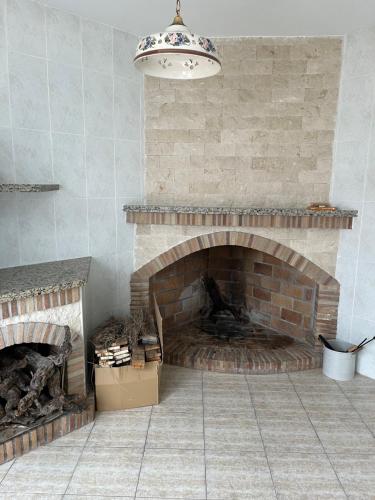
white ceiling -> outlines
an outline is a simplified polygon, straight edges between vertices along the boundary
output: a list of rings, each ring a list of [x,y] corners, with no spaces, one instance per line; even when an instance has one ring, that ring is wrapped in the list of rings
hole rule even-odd
[[[181,0],[183,17],[186,24],[195,32],[212,36],[297,36],[342,35],[360,27],[375,25],[375,0]],[[45,4],[67,10],[85,17],[118,27],[133,34],[140,35],[156,32],[165,28],[173,18],[175,7],[175,0],[43,0]]]

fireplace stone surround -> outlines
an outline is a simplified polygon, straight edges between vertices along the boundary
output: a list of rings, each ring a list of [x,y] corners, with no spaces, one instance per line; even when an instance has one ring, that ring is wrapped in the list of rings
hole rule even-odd
[[[196,368],[245,373],[265,373],[306,369],[321,365],[321,347],[317,337],[322,334],[328,338],[336,338],[340,286],[334,276],[339,230],[350,229],[357,211],[314,212],[301,209],[257,209],[139,206],[124,206],[128,223],[136,223],[136,269],[131,278],[131,308],[149,306],[151,294],[155,294],[161,309],[166,330],[165,359],[172,363]],[[233,291],[240,289],[255,323],[294,340],[293,353],[278,350],[274,358],[263,351],[254,361],[240,351],[223,353],[215,346],[216,362],[212,362],[212,350],[208,349],[201,359],[207,343],[206,337],[200,345],[193,346],[192,333],[186,326],[194,323],[203,300],[199,278],[207,272],[215,277],[222,289],[236,301]],[[169,332],[181,332],[184,328],[191,342],[186,345],[182,336],[171,338]]]
[[[2,269],[0,271],[0,351],[13,345],[26,344],[42,344],[59,347],[64,340],[65,326],[69,327],[71,334],[72,351],[66,364],[64,387],[66,394],[87,398],[85,407],[81,413],[65,412],[61,414],[53,415],[41,424],[32,425],[0,441],[0,463],[8,461],[81,427],[94,419],[94,401],[92,395],[88,393],[86,374],[86,353],[83,310],[84,287],[87,283],[91,258],[83,258]]]

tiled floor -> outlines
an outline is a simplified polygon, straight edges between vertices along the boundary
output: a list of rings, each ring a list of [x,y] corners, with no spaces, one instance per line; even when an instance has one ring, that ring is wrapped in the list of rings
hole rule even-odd
[[[244,376],[202,372],[181,368],[165,366],[163,372],[163,402],[157,407],[120,412],[98,413],[96,422],[47,446],[0,467],[0,500],[86,499],[117,498],[240,500],[253,499],[375,499],[375,381],[358,376],[351,382],[339,384],[325,377],[317,370],[289,374]]]

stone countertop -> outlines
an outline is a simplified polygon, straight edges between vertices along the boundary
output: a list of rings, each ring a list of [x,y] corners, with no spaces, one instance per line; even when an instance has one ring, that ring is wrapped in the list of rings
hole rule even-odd
[[[59,190],[59,184],[0,184],[0,192],[43,192],[54,191]]]
[[[0,269],[0,303],[58,291],[82,286],[87,283],[91,260],[90,256],[81,258],[37,264]]]
[[[234,207],[203,207],[181,206],[169,206],[147,205],[124,205],[122,209],[126,212],[157,213],[171,213],[182,214],[186,213],[197,214],[223,214],[242,215],[287,216],[344,217],[357,217],[359,211],[353,210],[336,209],[335,211],[319,211],[300,208],[262,208],[250,207],[246,208]]]

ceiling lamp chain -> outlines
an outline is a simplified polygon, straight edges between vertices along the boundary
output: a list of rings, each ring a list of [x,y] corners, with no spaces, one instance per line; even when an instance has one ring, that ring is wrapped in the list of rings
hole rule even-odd
[[[171,25],[162,32],[146,36],[138,44],[134,61],[135,66],[146,75],[163,78],[178,79],[194,79],[210,77],[215,75],[221,70],[221,64],[217,56],[215,47],[212,41],[208,38],[192,34],[184,24],[181,15],[181,7],[180,0],[176,0],[176,15]]]

